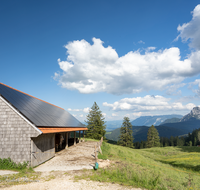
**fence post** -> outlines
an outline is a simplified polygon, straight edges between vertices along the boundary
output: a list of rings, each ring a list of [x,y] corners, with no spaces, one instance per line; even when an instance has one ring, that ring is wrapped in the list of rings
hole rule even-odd
[[[97,156],[96,145],[95,146],[95,162],[97,162]]]

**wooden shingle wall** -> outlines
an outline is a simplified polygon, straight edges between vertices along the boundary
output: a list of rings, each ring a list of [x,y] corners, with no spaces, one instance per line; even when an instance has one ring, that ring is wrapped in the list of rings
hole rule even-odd
[[[33,167],[38,165],[46,161],[55,156],[55,134],[43,134],[35,138],[32,138],[32,148],[31,165]]]
[[[28,161],[30,165],[31,157],[31,137],[36,137],[42,133],[38,130],[34,129],[34,127],[29,123],[14,110],[1,96],[0,99],[0,158],[6,158],[10,157],[13,161],[18,162]]]

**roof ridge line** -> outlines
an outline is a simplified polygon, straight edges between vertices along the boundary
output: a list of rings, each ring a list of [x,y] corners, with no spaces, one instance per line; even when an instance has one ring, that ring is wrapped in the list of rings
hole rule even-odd
[[[61,109],[64,110],[64,109],[60,107],[45,101],[35,97],[26,93],[11,87],[7,85],[0,82],[0,84],[1,84],[7,87],[19,92],[29,96],[36,99],[48,104]]]

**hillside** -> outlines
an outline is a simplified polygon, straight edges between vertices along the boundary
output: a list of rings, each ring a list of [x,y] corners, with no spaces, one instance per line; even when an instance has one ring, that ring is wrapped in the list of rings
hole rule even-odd
[[[166,123],[175,123],[180,122],[181,119],[179,118],[170,118],[172,119],[167,119],[163,122],[159,125],[162,125]]]
[[[116,183],[124,185],[122,189],[126,189],[126,185],[133,187],[138,187],[148,189],[157,189],[174,190],[178,189],[182,190],[191,189],[200,189],[200,178],[199,171],[200,167],[199,163],[200,155],[200,149],[197,147],[163,147],[165,148],[158,147],[143,149],[133,149],[116,145],[114,145],[103,142],[102,149],[103,155],[99,154],[97,157],[110,160],[114,164],[109,167],[97,170],[86,175],[82,175],[79,179],[90,179],[95,181],[99,181]]]
[[[163,125],[159,125],[161,126],[174,128],[179,129],[184,131],[188,131],[187,133],[191,132],[195,129],[196,129],[200,128],[200,120],[199,120],[195,118],[191,118],[185,121],[174,123],[164,123]]]
[[[159,126],[155,126],[158,131],[160,137],[166,137],[170,138],[172,136],[181,136],[190,133],[194,130],[200,128],[200,108],[198,107],[194,107],[189,114],[186,115],[182,117],[181,115],[172,115],[152,116],[143,116],[131,122],[132,123],[133,127],[132,128],[133,132],[134,142],[142,141],[146,141],[147,139],[148,126],[134,126],[133,124],[139,124],[144,123],[149,124],[153,122],[160,123],[160,125]],[[120,134],[120,128],[117,128],[110,133],[105,135],[107,139],[117,141]],[[163,122],[159,122],[163,120],[164,120]],[[164,119],[166,118],[169,118],[165,120]]]
[[[156,128],[158,131],[160,137],[166,137],[170,138],[172,136],[176,136],[183,135],[188,133],[188,129],[182,129],[176,128],[165,126],[156,126]],[[134,142],[146,141],[147,139],[147,134],[149,127],[145,126],[133,126],[132,128],[133,132]],[[120,134],[120,128],[118,128],[114,130],[109,134],[106,134],[106,138],[110,140],[117,141]],[[192,133],[192,130],[191,131]]]
[[[120,128],[122,124],[123,121],[121,120],[114,120],[112,121],[106,121],[106,131],[111,131],[117,128]]]

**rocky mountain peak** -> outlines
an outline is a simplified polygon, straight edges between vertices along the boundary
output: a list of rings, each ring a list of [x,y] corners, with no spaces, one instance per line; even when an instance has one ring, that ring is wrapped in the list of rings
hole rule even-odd
[[[195,107],[191,110],[190,114],[194,116],[200,116],[200,107]]]
[[[185,115],[181,120],[181,122],[184,121],[186,121],[192,118],[200,119],[200,107],[194,107],[189,114]]]

